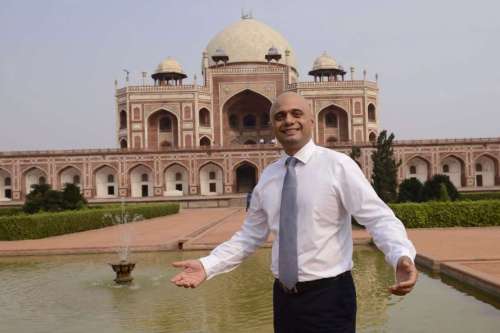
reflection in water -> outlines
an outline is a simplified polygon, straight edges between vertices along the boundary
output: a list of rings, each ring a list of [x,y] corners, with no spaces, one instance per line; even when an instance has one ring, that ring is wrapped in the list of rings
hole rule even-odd
[[[115,255],[95,255],[7,258],[0,259],[0,332],[215,332],[272,332],[272,297],[271,288],[273,280],[269,270],[270,260],[270,250],[261,250],[233,272],[219,276],[207,282],[200,288],[194,290],[175,287],[168,282],[176,271],[168,265],[171,261],[199,257],[203,252],[182,252],[133,254],[131,259],[137,263],[132,286],[117,286],[113,281],[114,277],[106,263]],[[386,288],[393,283],[394,275],[392,268],[385,263],[382,255],[369,247],[357,247],[354,254],[355,267],[354,274],[358,298],[358,332],[468,332],[472,331],[493,332],[500,326],[500,311],[423,274],[414,292],[405,298],[390,296]]]

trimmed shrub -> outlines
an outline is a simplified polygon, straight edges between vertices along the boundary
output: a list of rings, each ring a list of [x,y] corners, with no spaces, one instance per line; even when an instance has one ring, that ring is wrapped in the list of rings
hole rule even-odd
[[[7,207],[3,208],[0,208],[0,217],[5,216],[11,216],[21,214],[23,211],[21,207]]]
[[[500,201],[496,200],[486,200],[484,201],[466,201],[444,202],[409,203],[391,204],[390,206],[396,215],[403,223],[407,228],[440,227],[467,227],[490,226],[500,226]]]
[[[10,240],[35,239],[101,228],[113,225],[118,223],[109,215],[118,216],[123,212],[120,206],[112,208],[92,209],[85,209],[77,211],[67,211],[55,213],[47,213],[49,212],[35,214],[4,217],[0,217],[0,240]],[[139,204],[129,205],[125,207],[125,211],[131,215],[140,215],[145,219],[177,213],[179,210],[179,204]]]
[[[86,205],[86,201],[80,192],[80,189],[76,185],[67,183],[62,191],[52,190],[49,184],[32,185],[33,190],[27,195],[25,203],[23,207],[23,211],[29,214],[33,214],[42,211],[53,212],[67,210],[81,209]]]
[[[62,208],[67,210],[67,209],[71,210],[80,209],[84,207],[87,203],[86,199],[83,196],[81,192],[79,187],[71,183],[67,183],[64,188],[62,192]]]
[[[457,190],[451,181],[450,181],[448,176],[439,174],[433,176],[430,180],[426,181],[423,187],[422,192],[422,198],[421,196],[422,201],[440,200],[441,196],[445,194],[441,190],[441,183],[443,183],[446,187],[447,192],[448,196],[452,201],[456,200],[460,196]]]
[[[500,192],[462,192],[461,191],[459,200],[469,200],[473,201],[482,200],[500,200]]]
[[[419,179],[411,177],[413,178],[406,179],[401,182],[399,186],[398,197],[398,202],[421,202],[421,194],[423,187],[423,185]]]

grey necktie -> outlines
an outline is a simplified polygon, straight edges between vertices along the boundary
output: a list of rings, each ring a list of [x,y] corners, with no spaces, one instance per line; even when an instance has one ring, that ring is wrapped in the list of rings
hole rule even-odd
[[[297,181],[296,177],[295,166],[298,160],[293,157],[288,157],[285,164],[287,169],[284,180],[282,191],[280,211],[279,238],[279,279],[288,289],[292,289],[298,281],[297,241]]]

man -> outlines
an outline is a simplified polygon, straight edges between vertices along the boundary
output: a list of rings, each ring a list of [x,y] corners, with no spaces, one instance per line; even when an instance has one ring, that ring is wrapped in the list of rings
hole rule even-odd
[[[280,95],[271,107],[271,120],[274,133],[287,154],[266,168],[254,190],[251,204],[242,228],[228,241],[220,245],[207,257],[173,263],[174,267],[184,268],[171,281],[179,286],[195,288],[206,279],[235,268],[267,239],[270,231],[275,235],[272,251],[272,272],[276,279],[273,290],[274,332],[294,333],[317,332],[355,332],[356,299],[355,290],[351,274],[352,264],[352,243],[351,214],[360,223],[366,226],[378,248],[384,252],[386,259],[396,270],[396,284],[388,288],[394,295],[404,295],[411,291],[416,282],[418,273],[413,262],[416,250],[408,239],[402,224],[378,197],[356,163],[346,155],[315,145],[312,140],[313,115],[306,100],[292,91]]]

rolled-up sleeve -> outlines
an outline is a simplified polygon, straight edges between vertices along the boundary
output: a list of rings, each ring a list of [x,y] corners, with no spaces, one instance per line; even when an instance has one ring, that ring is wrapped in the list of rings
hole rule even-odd
[[[215,276],[222,273],[228,272],[236,268],[242,261],[256,250],[267,238],[269,234],[269,227],[266,214],[262,207],[259,193],[256,187],[252,196],[251,203],[244,222],[241,229],[237,232],[227,241],[218,246],[207,256],[200,259],[207,275],[207,280]]]
[[[375,244],[384,254],[387,262],[395,268],[400,257],[406,256],[414,260],[416,251],[412,243],[408,238],[403,223],[397,218],[393,212],[378,196],[371,185],[366,178],[357,164],[348,157],[345,158],[336,170],[338,187],[337,190],[340,195],[341,200],[347,212],[353,216],[361,224],[365,226],[372,237]]]

